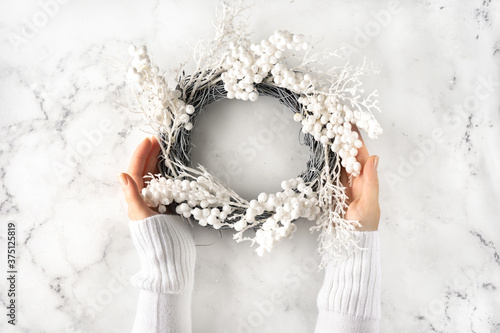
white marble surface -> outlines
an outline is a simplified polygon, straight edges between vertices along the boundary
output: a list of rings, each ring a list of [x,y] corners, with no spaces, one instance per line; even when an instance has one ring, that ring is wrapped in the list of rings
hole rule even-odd
[[[112,66],[126,60],[128,43],[146,43],[158,64],[170,72],[192,54],[186,42],[194,44],[202,37],[211,38],[216,1],[72,0],[47,8],[48,0],[5,1],[0,2],[0,170],[1,258],[2,276],[6,270],[6,222],[16,221],[18,245],[18,326],[7,325],[4,306],[0,317],[0,332],[128,332],[131,326],[138,292],[126,280],[139,266],[127,228],[125,206],[115,174],[126,169],[131,154],[147,129],[140,116],[115,105],[119,93],[124,94],[122,74]],[[397,10],[382,18],[374,14],[392,8],[388,1],[253,1],[249,23],[258,41],[277,29],[286,29],[312,37],[318,49],[346,45],[356,59],[363,55],[381,67],[381,74],[369,78],[368,86],[379,88],[383,112],[379,118],[386,132],[377,142],[367,142],[371,153],[380,155],[383,292],[382,332],[500,332],[500,197],[499,116],[500,2],[488,0],[455,1],[451,0],[400,2]],[[302,222],[294,239],[281,244],[272,255],[259,259],[246,244],[234,244],[230,235],[195,228],[198,256],[193,312],[195,332],[239,332],[277,332],[312,332],[316,315],[315,298],[323,276],[314,270],[316,239],[308,230],[310,223]],[[273,143],[250,160],[214,138],[214,133],[201,126],[197,131],[199,159],[215,165],[232,161],[249,166],[229,175],[228,179],[246,195],[277,186],[273,181],[301,170],[307,151],[296,145],[296,127],[273,134]],[[248,144],[252,130],[267,126],[265,118],[245,125],[246,132],[225,131],[226,139]],[[262,114],[262,105],[279,119],[279,109],[264,100],[256,107],[243,107],[253,114]],[[284,295],[273,307],[258,307],[275,291]],[[24,39],[13,40],[14,33],[20,36],[27,22],[40,25]],[[7,300],[5,277],[1,277],[0,298],[4,305]],[[275,150],[280,150],[279,162],[262,163]],[[367,29],[371,36],[364,39],[359,33]],[[233,123],[248,117],[240,112]]]

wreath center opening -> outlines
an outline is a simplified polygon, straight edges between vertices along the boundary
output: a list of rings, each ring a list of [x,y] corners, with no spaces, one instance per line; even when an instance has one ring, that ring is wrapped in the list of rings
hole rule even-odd
[[[191,157],[192,165],[202,164],[213,175],[226,183],[243,198],[248,200],[255,199],[260,192],[273,193],[281,190],[280,183],[285,179],[293,178],[302,173],[307,168],[310,152],[307,146],[300,144],[301,125],[293,120],[293,111],[281,104],[275,98],[263,96],[256,101],[224,100],[212,103],[202,110],[196,121],[196,125],[192,131],[192,142],[194,146]]]

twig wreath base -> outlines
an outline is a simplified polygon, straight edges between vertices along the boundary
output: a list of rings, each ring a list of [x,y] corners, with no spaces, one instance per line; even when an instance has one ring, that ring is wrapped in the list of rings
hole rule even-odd
[[[333,53],[311,54],[311,45],[301,36],[285,31],[276,31],[271,37],[256,44],[250,43],[245,24],[239,23],[241,8],[223,3],[222,15],[218,16],[215,39],[207,43],[202,41],[196,46],[194,59],[197,67],[193,75],[185,75],[184,71],[178,73],[175,88],[171,89],[157,67],[153,65],[145,47],[130,47],[132,57],[127,75],[137,104],[158,137],[161,145],[160,174],[151,175],[142,193],[147,203],[162,213],[166,211],[166,206],[175,203],[177,213],[202,225],[218,229],[231,228],[235,230],[234,239],[238,242],[247,240],[259,244],[255,251],[260,255],[271,251],[276,243],[292,236],[296,229],[294,221],[300,218],[317,221],[312,230],[320,230],[319,250],[322,255],[321,268],[332,258],[344,258],[357,244],[351,233],[360,222],[346,220],[347,198],[340,177],[342,166],[353,178],[359,175],[362,165],[355,159],[362,142],[352,125],[367,132],[370,138],[376,138],[382,131],[372,112],[378,109],[376,90],[364,98],[360,79],[367,71],[366,66],[354,67],[348,64],[341,68],[321,69],[322,60],[337,54]],[[273,97],[293,111],[294,120],[302,124],[302,140],[310,149],[311,154],[306,171],[294,179],[281,182],[282,191],[270,194],[262,193],[254,200],[245,200],[200,165],[195,168],[191,166],[191,131],[199,114],[211,103],[225,98],[255,101],[260,95]],[[249,229],[256,231],[253,237],[248,236]],[[304,52],[304,57],[298,57],[295,52]],[[300,65],[290,66],[292,61]]]

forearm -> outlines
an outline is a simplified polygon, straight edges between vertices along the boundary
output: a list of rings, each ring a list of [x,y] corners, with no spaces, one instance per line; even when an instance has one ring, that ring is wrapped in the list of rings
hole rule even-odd
[[[168,294],[153,292],[141,289],[139,295],[136,313],[132,331],[133,333],[168,332],[183,333],[192,331],[191,324],[191,294]]]
[[[157,215],[140,221],[130,221],[129,224],[133,241],[138,252],[141,264],[141,270],[131,278],[131,284],[141,289],[133,328],[133,332],[174,332],[178,333],[191,332],[191,299],[194,277],[195,249],[192,237],[185,222],[178,216]]]
[[[318,296],[317,303],[319,311],[316,327],[316,333],[336,332],[351,333],[364,333],[379,332],[380,310],[380,284],[381,280],[380,263],[380,251],[379,236],[377,231],[369,232],[362,232],[358,231],[353,233],[359,240],[359,246],[367,250],[356,250],[347,260],[336,262],[331,262],[326,269],[324,282]]]

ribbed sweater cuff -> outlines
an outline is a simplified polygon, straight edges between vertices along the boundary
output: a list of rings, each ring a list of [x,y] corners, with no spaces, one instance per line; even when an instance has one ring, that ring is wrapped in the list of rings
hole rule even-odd
[[[326,320],[332,317],[352,317],[359,318],[367,322],[364,324],[370,325],[374,322],[378,323],[380,316],[380,253],[379,235],[377,231],[367,232],[356,231],[352,233],[359,241],[358,245],[366,250],[355,250],[353,254],[346,260],[337,262],[330,262],[326,269],[324,283],[318,295],[317,304],[320,312],[317,322]]]
[[[166,215],[156,215],[140,221],[130,221],[129,225],[133,241],[140,258],[141,270],[131,278],[131,284],[140,288],[159,293],[177,294],[191,292],[193,288],[194,278],[195,250],[194,242],[187,223],[178,216]]]

